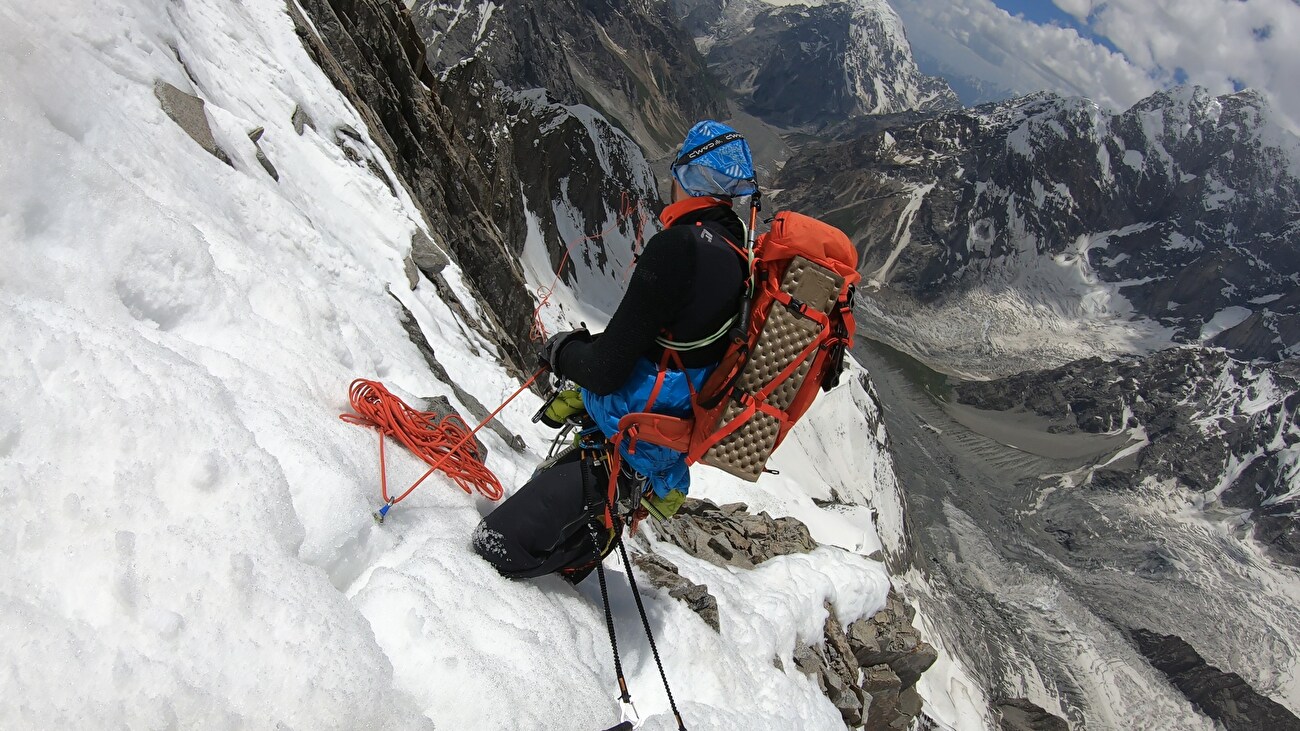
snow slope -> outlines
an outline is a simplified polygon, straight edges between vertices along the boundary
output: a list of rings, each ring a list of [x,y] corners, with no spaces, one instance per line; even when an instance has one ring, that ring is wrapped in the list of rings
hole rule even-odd
[[[412,292],[403,269],[412,233],[424,226],[410,200],[343,155],[329,130],[366,125],[308,59],[283,8],[276,0],[54,0],[39,4],[0,0],[0,236],[7,257],[0,278],[0,499],[0,648],[0,728],[605,728],[618,718],[598,590],[553,579],[516,583],[500,578],[468,549],[469,532],[491,504],[435,477],[375,527],[369,515],[378,503],[376,437],[339,421],[351,378],[377,377],[402,396],[456,395],[433,377],[401,327],[395,295],[415,315],[443,365],[479,401],[496,405],[518,385],[424,279]],[[782,450],[789,478],[746,488],[711,475],[697,492],[810,518],[815,535],[848,547],[774,559],[751,572],[718,569],[662,546],[691,578],[707,582],[720,601],[721,635],[665,593],[643,588],[677,700],[692,728],[841,728],[840,715],[791,661],[796,644],[819,643],[826,599],[845,623],[881,607],[889,581],[880,564],[865,557],[879,543],[869,515],[855,510],[819,518],[811,499],[832,483],[863,498],[889,499],[893,473],[862,388],[848,383],[821,401],[796,438],[806,446],[831,427],[860,431],[854,460],[810,460]],[[615,611],[633,692],[650,728],[670,728],[665,702],[624,582],[614,574]],[[200,96],[229,166],[202,150],[160,111],[152,89],[157,78]],[[493,433],[485,432],[492,467],[510,492],[525,478],[538,456],[516,454]],[[527,421],[539,403],[526,393],[501,418],[537,452],[550,436]],[[390,450],[389,478],[402,485],[424,471],[414,457]],[[280,182],[263,172],[247,134],[257,126]],[[298,136],[289,119],[299,104],[316,123]],[[469,299],[454,265],[446,273],[461,299]]]

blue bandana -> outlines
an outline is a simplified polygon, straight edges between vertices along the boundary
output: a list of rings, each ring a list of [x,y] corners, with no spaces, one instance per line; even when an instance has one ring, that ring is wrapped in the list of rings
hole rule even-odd
[[[706,119],[694,125],[687,135],[672,166],[672,175],[690,196],[740,197],[756,193],[757,187],[751,151],[743,136],[727,125]]]

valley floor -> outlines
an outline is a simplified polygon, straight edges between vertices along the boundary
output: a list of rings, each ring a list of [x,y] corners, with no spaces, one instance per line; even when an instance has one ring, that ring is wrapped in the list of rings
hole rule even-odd
[[[949,406],[931,395],[943,392],[944,378],[889,347],[862,341],[854,354],[867,366],[882,401],[909,516],[914,568],[904,583],[918,598],[928,628],[982,687],[997,697],[1024,697],[1069,720],[1073,728],[1114,729],[1142,728],[1172,729],[1216,728],[1139,655],[1121,628],[1146,628],[1183,637],[1214,665],[1241,674],[1258,690],[1296,711],[1300,706],[1296,638],[1300,633],[1300,576],[1269,561],[1231,522],[1211,522],[1176,495],[1111,495],[1076,486],[1089,468],[1133,447],[1128,433],[1110,436],[1049,434],[1041,418]]]

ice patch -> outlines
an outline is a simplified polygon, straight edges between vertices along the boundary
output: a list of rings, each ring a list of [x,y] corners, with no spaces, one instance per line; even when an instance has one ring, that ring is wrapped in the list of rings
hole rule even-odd
[[[1231,306],[1218,312],[1207,322],[1201,327],[1200,342],[1207,342],[1219,334],[1240,324],[1250,317],[1254,313],[1250,309],[1239,306]]]
[[[910,199],[900,216],[895,232],[895,245],[888,258],[868,279],[878,287],[887,281],[888,272],[911,240],[911,234],[910,227],[926,196],[938,183],[932,183],[914,187],[910,192]]]

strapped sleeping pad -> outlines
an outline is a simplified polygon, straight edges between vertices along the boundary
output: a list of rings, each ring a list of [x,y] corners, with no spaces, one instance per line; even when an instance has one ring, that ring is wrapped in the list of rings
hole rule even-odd
[[[692,416],[680,417],[644,412],[629,413],[620,420],[612,454],[618,459],[620,445],[633,454],[639,441],[657,444],[685,453],[688,463],[704,463],[753,482],[764,472],[768,458],[811,404],[819,387],[827,391],[838,382],[846,349],[852,342],[856,325],[851,311],[854,286],[859,279],[856,249],[846,235],[837,228],[796,212],[778,212],[770,231],[758,238],[754,250],[747,328],[734,337],[715,372],[692,399]],[[680,368],[680,356],[666,349],[660,370],[674,362]]]

